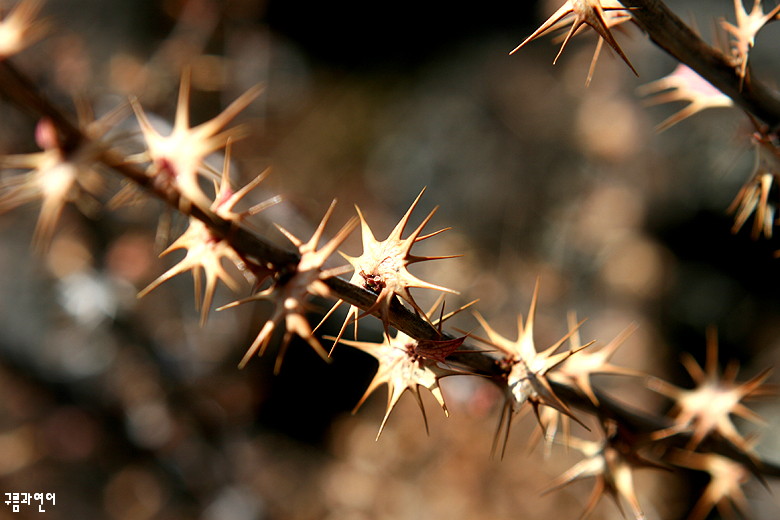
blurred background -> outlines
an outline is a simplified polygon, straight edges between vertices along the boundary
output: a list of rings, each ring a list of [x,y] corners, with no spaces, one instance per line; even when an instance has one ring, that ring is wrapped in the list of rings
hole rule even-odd
[[[536,277],[542,284],[535,333],[539,350],[565,335],[569,310],[586,319],[582,340],[604,345],[634,322],[638,326],[613,361],[691,388],[678,356],[687,351],[703,364],[707,326],[717,327],[721,362],[739,360],[741,381],[776,363],[780,353],[779,240],[750,238],[751,221],[736,234],[727,209],[754,167],[750,122],[737,108],[705,111],[660,134],[653,127],[685,105],[645,106],[635,89],[672,72],[676,64],[629,24],[616,37],[640,75],[636,77],[610,50],[604,49],[589,88],[584,83],[597,38],[589,32],[575,38],[553,67],[559,43],[543,37],[510,57],[511,50],[559,7],[555,2],[496,2],[458,7],[442,2],[319,2],[229,0],[48,0],[43,10],[53,27],[47,38],[13,60],[69,112],[86,100],[98,116],[136,95],[147,112],[172,122],[182,66],[193,68],[192,123],[207,121],[253,84],[264,84],[264,94],[236,119],[249,128],[248,137],[235,145],[233,174],[239,186],[270,166],[273,173],[252,196],[255,203],[280,194],[284,200],[251,223],[279,245],[289,245],[270,223],[279,223],[307,239],[334,197],[340,201],[329,229],[333,233],[360,207],[378,238],[384,238],[424,186],[428,188],[411,221],[415,227],[435,205],[440,209],[426,229],[454,228],[415,247],[415,254],[464,254],[411,268],[419,278],[461,291],[446,302],[449,309],[479,297],[478,309],[502,335],[515,339],[517,314],[526,315]],[[594,483],[588,479],[541,497],[550,482],[581,458],[557,445],[548,456],[527,443],[537,426],[531,413],[515,420],[504,460],[489,458],[503,396],[478,377],[450,377],[442,382],[450,417],[424,392],[430,436],[412,396],[403,395],[378,442],[374,440],[386,407],[383,387],[354,415],[350,414],[376,370],[372,357],[342,345],[327,365],[304,343],[292,342],[279,375],[272,375],[276,346],[242,370],[235,367],[272,308],[263,302],[211,314],[203,329],[193,302],[191,274],[180,275],[139,301],[135,294],[181,258],[181,252],[157,256],[187,225],[152,200],[110,210],[104,203],[65,211],[47,253],[35,256],[29,246],[39,207],[35,203],[0,217],[0,491],[57,493],[46,518],[169,519],[533,519],[579,517]],[[640,470],[635,475],[640,502],[649,518],[685,518],[709,479],[704,475]],[[7,104],[0,104],[0,154],[32,153],[35,121]],[[669,5],[712,42],[717,18],[735,19],[731,0],[671,1]],[[648,413],[666,413],[670,404],[632,377],[602,376],[597,386]],[[774,87],[780,79],[777,26],[763,31],[750,58],[755,75]],[[778,463],[780,408],[771,400],[754,407],[770,425],[760,429],[737,422],[744,432],[761,431],[760,454]],[[753,518],[778,518],[777,496],[752,480],[745,487]],[[592,517],[620,519],[620,511],[605,497]],[[251,294],[248,283],[240,295],[219,287],[214,307]],[[360,338],[381,341],[381,326],[363,319]],[[33,506],[16,513],[0,503],[0,518],[39,517]],[[468,312],[451,324],[484,335]],[[322,327],[323,334],[337,333],[344,316],[339,312]],[[122,187],[120,180],[109,173],[103,203]],[[311,321],[315,324],[332,303],[314,300]],[[355,256],[362,250],[356,233],[341,250]],[[414,298],[426,309],[437,295],[417,290]],[[130,114],[116,134],[138,135]],[[597,438],[575,427],[577,436]]]

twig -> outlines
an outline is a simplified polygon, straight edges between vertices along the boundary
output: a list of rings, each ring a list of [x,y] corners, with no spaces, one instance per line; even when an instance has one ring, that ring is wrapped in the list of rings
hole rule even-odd
[[[780,128],[780,95],[752,76],[749,68],[743,83],[739,74],[739,66],[721,51],[709,45],[694,32],[660,0],[620,0],[625,7],[632,8],[630,12],[637,25],[646,32],[655,44],[682,63],[694,70],[745,110],[765,123],[773,130]]]

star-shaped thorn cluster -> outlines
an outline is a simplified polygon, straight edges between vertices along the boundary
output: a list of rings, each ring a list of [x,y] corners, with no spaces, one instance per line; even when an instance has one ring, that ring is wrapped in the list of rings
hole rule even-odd
[[[624,15],[629,10],[616,0],[568,0],[535,31],[509,53],[513,54],[530,42],[571,22],[571,27],[562,44],[560,49],[553,62],[555,64],[570,40],[585,24],[591,27],[621,58],[625,62],[635,75],[639,75],[613,36],[610,27],[628,20]],[[600,51],[600,44],[593,59],[588,78],[589,83],[594,64]],[[610,12],[619,12],[621,16],[613,17]]]
[[[390,414],[402,395],[408,390],[414,396],[422,412],[426,432],[428,432],[428,421],[420,394],[419,387],[427,388],[442,408],[446,416],[449,415],[439,383],[440,378],[450,375],[464,374],[468,372],[458,371],[435,360],[420,354],[417,350],[418,341],[399,331],[394,337],[386,333],[382,343],[341,340],[344,344],[357,348],[376,358],[379,364],[377,371],[363,396],[354,409],[353,414],[377,388],[383,384],[387,385],[388,395],[386,411],[376,438],[378,440],[386,424]]]
[[[775,19],[780,13],[780,5],[775,6],[768,13],[764,12],[760,0],[755,0],[751,13],[747,13],[742,0],[734,0],[734,4],[736,20],[736,25],[721,19],[721,26],[733,37],[732,44],[732,53],[738,64],[737,72],[740,79],[740,89],[744,83],[747,73],[747,67],[749,54],[755,43],[755,39],[759,31],[769,22]]]
[[[357,318],[378,311],[387,334],[389,324],[389,310],[391,303],[396,296],[407,302],[422,317],[428,320],[427,316],[415,301],[409,288],[422,288],[457,294],[457,291],[423,281],[408,272],[408,266],[414,263],[432,260],[455,258],[461,255],[433,256],[418,256],[411,254],[411,249],[415,243],[433,237],[451,228],[446,228],[421,236],[422,230],[434,215],[438,207],[434,208],[413,232],[405,238],[401,238],[413,211],[425,191],[424,187],[406,213],[384,241],[377,240],[358,206],[356,206],[361,225],[363,253],[358,258],[341,253],[355,270],[349,282],[360,286],[376,294],[377,298],[375,304],[360,316],[356,307],[350,307],[341,330],[334,343],[338,343],[346,327],[351,321],[355,321],[355,333],[357,333]],[[339,300],[326,315],[325,320],[343,301]]]
[[[567,357],[555,371],[550,373],[550,379],[560,383],[569,385],[581,391],[594,405],[598,406],[599,402],[591,383],[591,376],[597,374],[609,374],[642,377],[646,374],[639,371],[617,366],[610,363],[610,359],[627,338],[637,329],[636,325],[629,326],[605,346],[597,350],[591,348],[583,351],[576,316],[572,312],[569,316],[569,327],[573,332],[569,339],[572,351],[582,351],[575,356]]]
[[[189,108],[190,80],[189,73],[185,72],[182,76],[174,124],[169,135],[163,136],[153,126],[137,99],[132,99],[131,103],[145,139],[147,150],[139,156],[136,160],[150,163],[147,169],[147,174],[155,179],[160,186],[174,186],[183,198],[184,207],[191,203],[203,209],[209,208],[211,201],[202,188],[200,182],[201,176],[208,177],[210,173],[203,162],[208,155],[224,147],[229,139],[242,136],[243,131],[241,126],[222,131],[225,126],[253,101],[261,93],[261,88],[257,86],[250,89],[234,101],[221,113],[213,119],[191,128],[189,120]]]
[[[64,150],[52,121],[45,119],[40,120],[36,129],[36,141],[42,151],[34,153],[0,157],[0,166],[4,169],[30,169],[0,179],[0,214],[37,199],[41,199],[41,209],[32,240],[33,248],[39,252],[45,249],[52,237],[58,220],[66,204],[70,202],[87,209],[96,203],[95,199],[103,185],[101,175],[94,169],[104,148],[99,139],[109,128],[115,112],[82,127],[88,139],[73,150]]]
[[[680,388],[654,377],[648,381],[649,388],[674,400],[673,426],[654,432],[653,438],[658,439],[682,433],[691,434],[687,447],[691,450],[699,446],[708,435],[718,434],[746,453],[750,453],[750,443],[737,430],[731,419],[731,415],[736,415],[755,423],[763,423],[762,419],[741,402],[745,399],[758,394],[772,369],[766,369],[751,379],[743,383],[736,383],[738,368],[736,363],[728,364],[722,376],[719,375],[717,353],[718,348],[716,331],[709,329],[707,336],[707,358],[703,369],[690,355],[684,355],[681,361],[696,384],[695,388],[688,390]]]
[[[678,64],[672,73],[665,77],[642,86],[637,89],[637,93],[642,96],[654,96],[646,100],[646,104],[651,105],[674,102],[688,102],[686,106],[656,126],[656,131],[661,132],[689,117],[708,108],[734,106],[733,100],[721,92],[690,68],[683,64]]]
[[[0,60],[13,56],[42,38],[48,29],[48,23],[37,19],[38,14],[44,2],[43,0],[22,0],[0,20]]]
[[[493,446],[494,453],[503,426],[504,433],[502,457],[505,451],[513,414],[520,412],[526,402],[530,403],[543,430],[545,426],[541,419],[539,407],[543,405],[552,408],[578,421],[569,408],[554,392],[550,383],[550,372],[580,350],[571,350],[555,354],[561,345],[574,333],[577,327],[547,349],[537,353],[533,337],[533,326],[538,296],[539,285],[537,281],[533,294],[528,317],[524,326],[522,316],[518,316],[518,339],[513,341],[498,334],[479,313],[475,313],[476,318],[488,335],[487,339],[471,335],[475,339],[498,349],[503,355],[502,363],[505,367],[505,376],[506,400],[500,418]],[[587,347],[590,343],[580,349]]]
[[[593,477],[595,482],[590,498],[580,518],[583,519],[590,515],[604,494],[610,494],[621,513],[625,517],[624,511],[620,501],[621,497],[628,502],[636,520],[643,520],[645,516],[639,503],[633,481],[633,469],[641,467],[662,467],[638,456],[630,442],[618,435],[618,428],[613,422],[607,423],[605,438],[600,441],[588,441],[573,437],[568,439],[567,445],[581,452],[586,457],[555,479],[544,493],[548,493],[581,479]]]
[[[599,374],[606,374],[644,377],[645,374],[639,371],[614,365],[608,361],[623,343],[636,329],[636,325],[629,326],[605,346],[597,350],[590,348],[585,349],[581,342],[579,328],[575,313],[571,312],[568,317],[568,325],[571,332],[569,339],[570,351],[578,353],[564,359],[561,364],[548,374],[548,380],[580,390],[595,406],[599,406],[599,402],[591,382],[591,376]],[[535,432],[529,441],[529,448],[533,447],[543,435],[544,439],[545,456],[549,456],[560,426],[563,432],[563,443],[569,438],[570,423],[569,416],[564,414],[552,407],[544,407],[539,414],[539,424],[541,428]]]
[[[740,230],[752,214],[753,216],[752,238],[757,239],[763,234],[767,239],[771,238],[776,220],[778,190],[777,189],[777,178],[780,173],[780,159],[776,145],[770,137],[757,132],[753,137],[756,152],[754,169],[749,180],[740,190],[727,211],[735,214],[735,221],[731,231],[735,233]]]
[[[184,233],[159,255],[164,256],[176,250],[185,249],[186,253],[184,258],[138,293],[138,298],[142,298],[165,282],[178,275],[187,271],[192,271],[194,283],[196,308],[201,312],[200,325],[205,325],[219,279],[234,292],[240,291],[240,285],[223,265],[223,260],[227,260],[258,283],[270,274],[267,270],[249,262],[235,250],[227,239],[214,233],[212,229],[199,219],[190,216],[188,226]],[[230,169],[231,147],[228,141],[226,149],[224,165],[220,183],[216,188],[215,198],[211,203],[209,209],[221,218],[239,224],[248,216],[253,215],[279,201],[279,197],[274,197],[247,210],[239,213],[235,211],[235,206],[268,175],[268,170],[259,175],[242,188],[234,192],[230,180]],[[201,271],[206,278],[205,290],[202,286]]]
[[[688,517],[688,520],[705,520],[712,509],[716,506],[722,518],[736,518],[735,509],[739,511],[744,519],[751,517],[747,500],[741,487],[750,479],[750,473],[745,466],[729,458],[713,453],[705,453],[677,450],[671,458],[675,464],[681,466],[709,473],[710,480]]]
[[[338,233],[321,248],[317,249],[336,203],[334,200],[308,242],[304,242],[282,227],[277,225],[281,232],[298,248],[301,259],[293,271],[276,273],[272,285],[266,289],[246,298],[221,307],[219,310],[256,300],[271,300],[274,304],[274,310],[271,316],[265,323],[239,364],[242,369],[255,354],[261,355],[265,352],[274,332],[283,321],[286,328],[285,334],[275,364],[275,373],[279,372],[288,345],[294,334],[305,340],[324,360],[329,361],[328,355],[316,337],[305,316],[306,301],[310,295],[330,297],[330,291],[323,280],[342,273],[345,268],[338,268],[323,270],[323,265],[357,226],[357,219],[353,217],[342,227]]]

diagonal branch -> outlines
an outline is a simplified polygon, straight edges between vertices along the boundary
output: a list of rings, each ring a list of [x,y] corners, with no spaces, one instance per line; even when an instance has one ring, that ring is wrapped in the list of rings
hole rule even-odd
[[[762,121],[772,129],[780,129],[780,94],[754,78],[747,71],[743,84],[739,65],[722,52],[706,43],[660,0],[620,0],[625,7],[632,8],[630,12],[638,26],[644,30],[655,44],[669,54],[695,71],[746,111]]]
[[[65,151],[75,150],[90,139],[58,108],[20,71],[7,60],[0,60],[0,93],[24,111],[36,118],[48,118],[58,130]],[[188,214],[204,222],[217,236],[226,238],[237,250],[250,257],[261,260],[260,265],[271,264],[275,270],[294,269],[299,259],[298,255],[277,247],[270,243],[261,239],[243,226],[222,218],[210,211],[207,211],[190,204]],[[133,164],[126,163],[124,157],[113,151],[105,149],[99,158],[105,165],[113,169],[129,180],[150,192],[176,209],[181,209],[179,192],[171,187],[161,186],[157,183],[141,169]]]
[[[301,255],[277,247],[245,227],[192,204],[180,204],[180,195],[176,188],[157,183],[136,165],[127,163],[119,153],[106,148],[97,159],[172,207],[203,222],[217,235],[226,239],[236,251],[283,275],[295,271]],[[22,110],[38,118],[50,118],[69,150],[74,150],[88,142],[89,138],[27,78],[8,61],[0,61],[0,93]],[[670,425],[666,419],[645,414],[598,393],[598,405],[594,405],[589,397],[564,384],[550,381],[554,392],[570,406],[578,408],[603,420],[608,419],[617,421],[625,431],[633,435],[644,435]],[[506,386],[505,371],[498,353],[488,352],[474,345],[464,344],[447,361],[468,368],[473,374],[485,376],[500,386]],[[451,335],[441,333],[428,322],[402,305],[394,298],[387,314],[389,324],[413,338],[433,340],[454,339]],[[369,291],[340,278],[332,277],[322,281],[328,286],[334,298],[338,298],[365,311],[376,308],[377,296]],[[707,447],[713,451],[745,464],[758,474],[770,476],[780,476],[780,467],[769,462],[755,460],[731,446],[728,442],[715,439]],[[654,442],[668,447],[687,442],[688,436],[683,434]]]

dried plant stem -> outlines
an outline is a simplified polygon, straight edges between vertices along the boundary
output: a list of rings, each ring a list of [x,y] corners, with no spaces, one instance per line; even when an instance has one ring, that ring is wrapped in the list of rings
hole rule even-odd
[[[267,266],[278,272],[295,270],[300,258],[297,253],[280,248],[267,241],[245,227],[224,219],[213,213],[191,204],[186,205],[180,204],[180,193],[170,185],[161,186],[141,168],[126,161],[122,155],[112,150],[105,150],[99,158],[102,163],[174,208],[205,223],[218,236],[225,239],[244,256],[257,261],[258,265]],[[34,117],[50,119],[58,130],[65,149],[75,149],[89,139],[61,110],[46,98],[32,82],[8,60],[0,61],[0,93],[20,108]],[[389,321],[391,325],[417,339],[438,339],[438,332],[426,321],[395,302],[390,308]],[[377,302],[374,293],[336,277],[324,281],[337,297],[364,310],[371,308]],[[481,371],[490,373],[490,369]]]
[[[215,235],[225,238],[240,254],[279,273],[293,272],[301,259],[297,253],[279,248],[245,227],[222,218],[193,204],[180,204],[180,194],[173,186],[156,183],[142,168],[130,163],[117,151],[105,149],[98,160],[177,210],[198,219],[207,225]],[[72,150],[86,143],[90,139],[27,78],[7,60],[0,62],[0,93],[21,109],[37,118],[49,118],[56,127],[67,150]],[[644,414],[597,392],[599,404],[595,406],[588,397],[565,385],[551,381],[555,393],[569,405],[600,418],[614,420],[627,435],[643,437],[652,432],[670,426],[667,419]],[[461,366],[474,373],[488,378],[505,387],[504,372],[497,355],[465,342],[457,352],[448,357],[448,361]],[[416,339],[440,340],[440,334],[430,323],[393,299],[387,317],[390,325]],[[340,299],[365,311],[376,308],[376,295],[343,279],[333,277],[323,280],[335,299]],[[757,474],[780,476],[780,467],[767,462],[757,461],[725,442],[714,439],[706,448],[746,464]],[[680,435],[653,442],[655,446],[667,446],[684,445],[689,436]],[[454,339],[445,333],[445,338]],[[638,4],[646,3],[633,0]]]
[[[645,31],[654,43],[669,54],[695,71],[746,111],[765,123],[772,130],[780,129],[780,95],[747,73],[743,83],[739,72],[740,64],[736,63],[721,51],[709,45],[689,27],[660,0],[620,0],[625,7],[632,8],[630,12],[634,20],[641,29]]]

